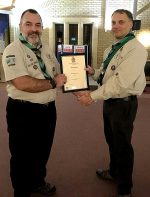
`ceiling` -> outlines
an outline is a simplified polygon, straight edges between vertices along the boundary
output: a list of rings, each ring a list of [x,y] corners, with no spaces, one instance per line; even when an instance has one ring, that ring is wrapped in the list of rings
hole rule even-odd
[[[4,11],[10,11],[14,10],[18,12],[30,7],[31,8],[35,9],[38,8],[38,10],[41,9],[46,9],[50,11],[51,11],[51,6],[52,4],[57,2],[58,1],[59,3],[59,0],[37,0],[35,4],[35,0],[0,0],[0,12],[1,10]],[[146,3],[143,7],[138,10],[136,10],[136,14],[138,15],[144,11],[150,8],[150,2],[148,3]],[[138,0],[134,0],[134,4],[136,3],[137,5]]]
[[[16,7],[14,5],[16,0],[0,0],[0,10],[3,10],[10,11],[14,8]]]
[[[45,6],[48,7],[50,6],[52,2],[50,1],[52,0],[37,0],[35,4],[35,0],[0,0],[0,11],[7,11],[12,12],[10,11],[14,12],[12,11],[22,12],[20,11],[30,8],[36,9],[37,8],[39,9],[37,10],[45,8]]]

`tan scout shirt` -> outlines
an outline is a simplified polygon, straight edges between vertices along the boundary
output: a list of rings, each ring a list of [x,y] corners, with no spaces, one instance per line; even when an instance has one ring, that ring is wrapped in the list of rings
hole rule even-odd
[[[35,103],[39,103],[43,104],[52,101],[54,101],[56,96],[56,89],[52,89],[45,91],[36,93],[32,93],[23,91],[17,89],[12,85],[11,80],[21,76],[25,76],[26,75],[39,79],[44,79],[44,77],[37,59],[35,54],[29,48],[24,45],[18,40],[16,40],[7,47],[4,51],[2,61],[4,69],[5,75],[5,79],[8,83],[7,84],[7,88],[8,96],[14,99],[18,99],[28,101]],[[41,56],[45,64],[46,68],[47,71],[53,79],[54,75],[59,73],[59,65],[54,55],[50,50],[48,47],[44,46],[41,49]]]
[[[145,87],[146,83],[144,69],[148,54],[143,45],[135,38],[125,44],[114,56],[111,60],[108,66],[105,74],[103,80],[103,85],[101,86],[96,90],[90,93],[93,100],[97,100],[102,99],[106,100],[110,98],[123,98],[132,95],[141,95]],[[95,73],[93,77],[96,81],[97,80],[100,73],[101,67],[99,70],[95,70]],[[106,58],[110,50],[110,46],[104,53],[104,58]]]

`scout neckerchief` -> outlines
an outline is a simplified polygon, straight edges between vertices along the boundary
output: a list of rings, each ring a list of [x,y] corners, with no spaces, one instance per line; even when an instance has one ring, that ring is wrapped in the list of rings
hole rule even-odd
[[[25,46],[26,46],[32,50],[35,54],[37,58],[41,69],[43,74],[46,79],[50,79],[50,80],[52,79],[50,75],[47,73],[45,64],[44,63],[41,57],[41,50],[39,50],[43,47],[42,46],[41,42],[38,43],[37,47],[36,47],[32,45],[28,42],[27,41],[20,32],[19,39]]]
[[[109,65],[110,62],[113,57],[122,46],[126,44],[129,40],[131,40],[135,37],[134,34],[130,33],[128,34],[116,44],[111,46],[113,47],[112,48],[107,57],[104,61],[103,64],[103,68],[97,81],[98,84],[102,85],[102,81],[106,70],[108,65]]]

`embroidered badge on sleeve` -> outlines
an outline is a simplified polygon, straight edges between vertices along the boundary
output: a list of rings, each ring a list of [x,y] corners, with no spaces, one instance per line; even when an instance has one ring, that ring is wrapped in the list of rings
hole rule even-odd
[[[8,55],[10,56],[6,56],[6,62],[8,66],[15,66],[15,55]]]

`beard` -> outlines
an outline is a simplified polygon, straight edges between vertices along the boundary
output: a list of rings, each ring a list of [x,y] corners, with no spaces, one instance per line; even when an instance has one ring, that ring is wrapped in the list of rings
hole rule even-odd
[[[33,32],[29,32],[26,37],[26,40],[30,43],[34,45],[39,43],[40,39],[40,33],[37,31],[31,31]]]

